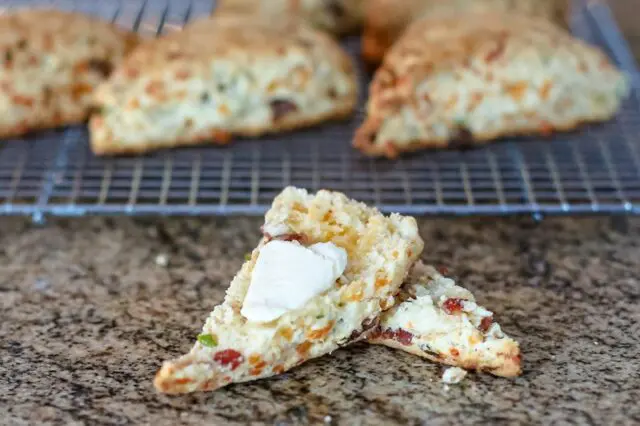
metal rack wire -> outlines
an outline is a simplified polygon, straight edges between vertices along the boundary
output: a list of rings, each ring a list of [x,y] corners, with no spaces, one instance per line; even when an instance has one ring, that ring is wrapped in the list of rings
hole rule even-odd
[[[469,151],[422,152],[393,162],[365,158],[350,147],[351,136],[361,119],[361,113],[347,123],[331,123],[312,129],[250,141],[239,141],[228,147],[206,147],[166,151],[135,158],[97,158],[89,151],[86,128],[75,127],[39,133],[20,140],[5,141],[0,146],[0,214],[32,215],[35,220],[42,220],[45,215],[74,216],[89,214],[129,214],[190,215],[261,214],[283,186],[294,185],[314,190],[325,188],[335,189],[385,210],[416,214],[499,214],[640,213],[640,77],[634,61],[605,3],[576,0],[573,27],[577,35],[603,48],[630,77],[634,90],[616,119],[607,124],[587,127],[576,133],[555,136],[552,140],[512,139]],[[54,0],[50,3],[57,7],[77,10],[111,19],[120,25],[150,36],[180,29],[187,21],[211,11],[212,1],[133,0],[92,2]],[[3,1],[6,8],[44,3],[44,1]],[[345,41],[346,47],[356,56],[358,41],[354,39]],[[362,72],[362,98],[367,82]]]

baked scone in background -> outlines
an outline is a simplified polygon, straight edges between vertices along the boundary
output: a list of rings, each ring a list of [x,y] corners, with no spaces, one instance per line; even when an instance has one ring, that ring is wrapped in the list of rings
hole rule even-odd
[[[238,13],[247,15],[254,14],[269,22],[276,22],[286,16],[292,16],[299,17],[319,29],[338,35],[344,35],[358,30],[362,24],[366,0],[217,0],[213,13]]]
[[[446,19],[423,19],[413,23],[388,54],[371,82],[366,119],[355,135],[354,145],[366,154],[393,158],[401,152],[433,147],[454,147],[458,142],[466,145],[483,143],[504,136],[524,134],[547,134],[554,131],[572,129],[582,123],[607,120],[615,114],[629,89],[625,76],[613,66],[605,54],[546,21],[522,16],[494,14],[466,14]]]
[[[95,154],[142,152],[158,148],[197,144],[202,142],[227,143],[232,135],[254,136],[312,125],[330,119],[346,117],[353,111],[357,98],[356,75],[351,59],[331,36],[314,29],[299,21],[282,18],[275,22],[234,14],[215,15],[189,24],[183,31],[141,44],[96,92],[95,101],[98,111],[90,121],[91,143]]]
[[[496,321],[492,312],[477,304],[473,294],[450,279],[443,276],[433,268],[418,261],[402,287],[394,307],[381,314],[379,328],[368,337],[369,342],[381,344],[417,355],[435,362],[477,371],[484,371],[498,376],[511,377],[519,375],[521,371],[521,353],[518,343],[504,333]]]
[[[385,54],[410,23],[422,17],[439,18],[445,18],[450,15],[473,12],[474,13],[490,12],[503,13],[517,13],[527,16],[546,19],[564,28],[568,26],[567,22],[571,0],[406,0],[402,1],[392,0],[369,0],[366,4],[365,8],[364,31],[362,39],[362,54],[365,61],[371,65],[378,65],[382,60]]]
[[[305,190],[289,187],[276,197],[271,208],[265,216],[264,237],[231,283],[223,303],[215,308],[207,320],[201,334],[207,338],[199,340],[188,354],[163,364],[155,379],[155,386],[160,392],[179,393],[215,389],[232,383],[243,382],[277,375],[310,359],[330,353],[340,347],[367,337],[375,328],[380,313],[395,303],[395,295],[423,248],[423,242],[419,235],[415,219],[394,214],[385,216],[375,209],[350,199],[341,193],[326,191],[310,194]],[[345,271],[326,291],[311,298],[300,308],[289,311],[269,322],[250,321],[241,314],[256,263],[265,245],[273,239],[284,241],[298,241],[305,245],[320,243],[331,243],[345,250],[348,258]],[[290,259],[281,258],[281,268],[291,268]],[[301,279],[299,287],[309,284]]]
[[[81,14],[45,9],[25,9],[0,16],[0,51],[2,63],[0,70],[0,137],[18,136],[33,130],[80,122],[86,119],[90,110],[92,94],[96,86],[107,78],[111,71],[134,46],[137,40],[136,36],[117,28],[109,23]]]

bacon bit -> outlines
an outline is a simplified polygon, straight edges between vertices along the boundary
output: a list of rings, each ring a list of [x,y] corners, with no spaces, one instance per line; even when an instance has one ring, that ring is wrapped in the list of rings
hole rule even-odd
[[[192,379],[188,378],[179,378],[174,380],[174,384],[179,385],[183,385],[188,384],[192,382]]]
[[[296,241],[303,245],[307,245],[308,239],[306,235],[299,233],[290,233],[279,235],[274,237],[267,233],[263,233],[268,242],[273,240],[284,241]]]
[[[302,357],[306,356],[312,344],[310,341],[305,341],[297,346],[296,348],[296,352]]]
[[[81,74],[87,71],[88,69],[88,63],[86,62],[82,62],[75,64],[72,69],[72,73],[75,75]]]
[[[296,112],[298,109],[297,105],[293,102],[289,100],[283,99],[276,99],[269,102],[272,113],[273,121],[278,122],[287,115],[291,113]]]
[[[215,388],[216,386],[216,384],[215,379],[210,379],[208,380],[202,384],[202,390],[211,390]]]
[[[38,65],[39,62],[37,57],[34,55],[30,55],[28,59],[28,65],[34,66]]]
[[[226,383],[230,383],[232,380],[233,379],[229,376],[225,376],[223,379],[224,382]]]
[[[395,332],[396,340],[399,341],[401,344],[406,345],[410,345],[412,341],[413,335],[409,332],[405,330],[401,329],[399,329]]]
[[[455,348],[451,348],[450,351],[451,355],[454,357],[458,357],[460,355],[459,351]]]
[[[384,339],[397,341],[404,345],[410,345],[413,338],[413,334],[405,330],[401,329],[394,330],[392,329],[387,329],[383,330],[379,329],[371,336],[375,338],[380,337]]]
[[[553,133],[554,129],[550,122],[546,122],[548,121],[543,121],[539,127],[539,131],[541,135],[545,136],[549,136]]]
[[[0,89],[5,92],[11,92],[12,90],[12,86],[9,82],[5,81],[1,81],[3,82],[0,82]]]
[[[280,328],[277,332],[277,335],[281,336],[288,341],[292,341],[291,340],[293,336],[293,330],[289,327],[282,327],[284,328]]]
[[[225,144],[230,142],[233,134],[229,133],[231,132],[220,130],[215,129],[211,131],[211,137],[215,142]]]
[[[327,222],[331,219],[333,214],[332,210],[328,210],[324,215],[322,219],[323,222]]]
[[[599,64],[600,71],[601,70],[606,70],[611,68],[611,65],[607,58],[602,58]]]
[[[99,128],[104,127],[104,119],[102,116],[98,115],[94,115],[92,118],[91,122],[94,127]]]
[[[521,81],[516,83],[508,85],[506,88],[507,93],[516,101],[521,101],[524,96],[526,92],[528,86],[525,81]]]
[[[191,75],[190,71],[186,70],[180,70],[176,72],[175,77],[178,81],[183,81],[189,78]]]
[[[377,278],[375,282],[375,288],[378,289],[379,289],[389,284],[389,280],[385,278]]]
[[[447,275],[449,272],[447,267],[443,266],[439,266],[435,269],[442,275]]]
[[[551,87],[552,89],[553,84],[550,80],[546,80],[543,85],[540,89],[540,95],[543,100],[549,99],[548,98],[550,93]]]
[[[367,334],[366,338],[372,338],[374,334],[380,335],[380,329],[378,328],[379,322],[379,317],[375,317],[371,319],[365,319],[361,324],[362,329],[353,331],[344,343],[341,343],[341,345],[345,345],[359,338],[363,335]]]
[[[14,95],[13,97],[12,95],[12,100],[15,104],[27,107],[32,107],[34,104],[34,100],[33,98],[20,95]]]
[[[260,355],[258,354],[254,354],[250,356],[249,355],[248,362],[249,364],[254,366],[259,363],[260,363],[262,359]]]
[[[457,313],[462,311],[463,307],[462,303],[465,299],[457,298],[448,298],[442,305],[446,313],[451,315],[452,314]]]
[[[479,326],[478,329],[484,333],[488,331],[491,326],[493,322],[493,317],[491,316],[487,316],[489,317],[484,317],[481,321]]]
[[[228,366],[232,371],[236,369],[243,361],[243,357],[241,353],[235,350],[231,349],[220,351],[214,354],[214,360],[224,366]]]
[[[307,333],[307,338],[312,340],[321,339],[327,336],[332,329],[335,323],[336,322],[332,320],[324,327],[320,329],[318,329],[312,330]]]
[[[280,365],[275,365],[272,369],[272,371],[276,374],[282,374],[284,371],[284,366]]]
[[[160,81],[150,81],[145,87],[145,92],[150,95],[154,95],[159,93],[160,92],[164,89],[164,82]]]

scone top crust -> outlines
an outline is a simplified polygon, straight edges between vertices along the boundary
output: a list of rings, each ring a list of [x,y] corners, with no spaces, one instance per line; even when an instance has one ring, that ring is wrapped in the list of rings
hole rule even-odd
[[[534,133],[545,125],[550,129],[573,128],[582,121],[595,121],[608,118],[614,113],[627,89],[626,79],[600,50],[572,37],[569,33],[546,21],[519,15],[469,13],[455,18],[441,19],[424,18],[413,23],[387,54],[371,85],[367,110],[368,118],[356,137],[355,144],[366,153],[394,157],[400,151],[417,149],[422,146],[442,146],[452,139],[470,134],[473,140],[487,140],[507,134]]]
[[[325,63],[336,67],[346,73],[352,73],[352,63],[348,57],[329,36],[314,30],[299,20],[285,17],[275,22],[266,21],[253,16],[245,16],[234,14],[218,14],[192,22],[181,31],[148,42],[142,45],[131,54],[121,68],[114,73],[114,82],[133,79],[142,74],[147,75],[192,67],[194,75],[203,70],[198,67],[208,66],[212,59],[232,62],[238,66],[254,66],[264,61],[272,61],[293,56],[304,57],[318,64]]]
[[[380,63],[384,54],[410,23],[421,18],[445,19],[449,16],[467,13],[493,13],[520,14],[525,16],[542,18],[563,28],[567,27],[568,18],[570,7],[570,0],[409,0],[401,3],[394,0],[371,0],[367,3],[363,41],[363,57],[372,64]]]
[[[55,9],[38,8],[17,10],[0,16],[0,42],[5,49],[14,46],[13,52],[18,60],[23,56],[22,52],[33,54],[55,54],[57,60],[63,63],[75,62],[78,57],[93,55],[108,57],[112,55],[117,56],[132,49],[137,42],[137,38],[135,34],[122,30],[108,22],[79,13],[67,12]]]
[[[365,0],[298,0],[294,1],[288,0],[218,0],[213,13],[217,14],[224,13],[254,14],[269,22],[277,21],[284,15],[299,17],[319,29],[340,35],[352,32],[361,26],[364,12]]]
[[[394,296],[423,248],[423,242],[419,236],[416,222],[413,218],[394,215],[386,217],[376,210],[349,199],[342,194],[326,191],[310,194],[303,190],[290,187],[277,196],[265,218],[264,237],[231,283],[223,304],[216,307],[205,323],[202,333],[215,337],[216,345],[213,349],[197,343],[189,354],[163,366],[156,378],[156,387],[163,392],[173,393],[215,389],[232,382],[248,381],[281,373],[309,359],[328,353],[350,342],[365,338],[375,327],[381,311],[394,305]],[[247,320],[240,312],[251,281],[252,272],[263,246],[273,239],[300,241],[304,245],[322,242],[330,242],[346,250],[348,254],[347,268],[332,288],[308,301],[304,306],[288,312],[268,323],[258,323]],[[238,362],[230,368],[213,361],[218,353],[232,351]],[[287,268],[287,259],[282,259],[282,268]]]

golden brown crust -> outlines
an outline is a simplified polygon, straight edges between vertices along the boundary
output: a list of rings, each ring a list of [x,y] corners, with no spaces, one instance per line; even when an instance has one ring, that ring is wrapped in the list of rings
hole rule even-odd
[[[450,14],[494,12],[521,13],[528,16],[544,18],[563,28],[569,28],[567,23],[570,7],[570,0],[448,0],[411,0],[400,2],[393,0],[370,0],[366,5],[362,43],[362,57],[371,68],[380,64],[385,54],[399,37],[411,22],[423,17],[445,17]]]

